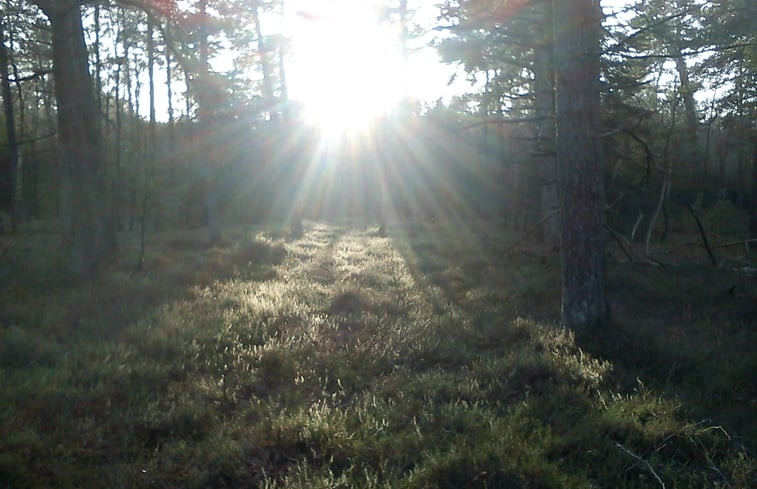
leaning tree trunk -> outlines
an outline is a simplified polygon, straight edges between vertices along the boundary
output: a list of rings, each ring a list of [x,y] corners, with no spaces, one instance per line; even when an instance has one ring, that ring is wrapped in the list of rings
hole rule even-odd
[[[67,256],[69,274],[76,276],[91,274],[97,267],[99,255],[108,250],[97,249],[98,226],[104,217],[101,197],[103,170],[103,160],[97,123],[99,115],[91,78],[88,68],[88,57],[83,32],[80,5],[76,0],[65,0],[47,1],[37,0],[37,4],[42,7],[50,21],[53,49],[53,70],[57,105],[59,160],[61,183],[60,198],[64,245]]]
[[[561,207],[562,291],[562,324],[579,333],[604,322],[607,318],[605,240],[603,225],[603,183],[598,138],[599,86],[599,49],[597,36],[600,23],[599,3],[594,0],[554,0],[556,98],[557,152]]]

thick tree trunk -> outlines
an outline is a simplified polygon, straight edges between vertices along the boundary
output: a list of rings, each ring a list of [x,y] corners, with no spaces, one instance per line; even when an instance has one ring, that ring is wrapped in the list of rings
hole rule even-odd
[[[68,1],[47,12],[51,24],[53,45],[53,69],[57,104],[59,147],[60,154],[59,167],[61,174],[61,191],[60,200],[64,239],[67,253],[69,272],[74,275],[85,275],[94,271],[98,262],[96,243],[96,210],[99,205],[96,190],[96,174],[101,171],[101,156],[96,124],[96,103],[93,96],[81,21],[80,7],[74,2]]]
[[[599,59],[598,32],[600,17],[598,2],[591,0],[553,0],[555,31],[557,152],[561,206],[562,292],[562,324],[579,333],[605,322],[607,318],[605,240],[603,225],[603,182],[598,139],[599,85]]]
[[[108,243],[116,242],[103,234],[113,230],[106,230],[102,225],[106,217],[102,203],[103,173],[103,159],[97,121],[99,114],[88,67],[88,56],[83,33],[80,5],[76,0],[58,0],[54,2],[41,0],[36,2],[48,16],[51,26],[53,50],[53,69],[57,107],[60,184],[60,202],[64,245],[67,256],[69,273],[73,276],[83,276],[95,272],[100,254],[111,251],[102,247]]]

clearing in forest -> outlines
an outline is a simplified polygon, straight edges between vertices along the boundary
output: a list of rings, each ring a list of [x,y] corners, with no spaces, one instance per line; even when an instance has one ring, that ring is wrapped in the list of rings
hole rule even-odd
[[[753,282],[732,273],[657,269],[614,263],[609,285],[618,315],[602,337],[578,339],[556,326],[559,300],[559,255],[529,243],[509,250],[515,239],[494,225],[466,234],[442,223],[389,226],[389,237],[379,237],[375,228],[307,221],[303,238],[289,242],[267,229],[231,229],[223,245],[199,249],[195,232],[175,232],[151,238],[143,273],[132,275],[133,257],[128,249],[98,279],[74,286],[55,285],[20,273],[1,285],[0,338],[0,479],[10,487],[633,487],[748,487],[754,484],[753,366]],[[12,263],[45,263],[20,259],[23,253],[43,254],[49,244],[30,236]],[[711,298],[713,288],[726,292]]]

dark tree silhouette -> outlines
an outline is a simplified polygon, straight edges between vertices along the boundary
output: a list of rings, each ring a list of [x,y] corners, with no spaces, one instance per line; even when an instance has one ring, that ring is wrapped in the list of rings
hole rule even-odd
[[[60,201],[64,241],[69,273],[74,276],[81,276],[93,273],[98,264],[99,256],[111,250],[103,249],[104,243],[115,243],[115,239],[105,239],[104,232],[115,232],[102,227],[105,215],[100,193],[103,187],[103,158],[98,123],[99,112],[93,88],[92,78],[89,71],[87,50],[84,39],[80,2],[73,0],[34,0],[49,19],[52,35],[53,72],[57,107],[60,183]]]
[[[599,58],[598,33],[601,18],[598,3],[593,0],[555,0],[553,4],[555,23],[555,49],[557,152],[561,206],[562,290],[562,324],[578,332],[586,330],[605,321],[607,316],[605,242],[603,223],[603,208],[604,202],[598,134],[599,90]]]

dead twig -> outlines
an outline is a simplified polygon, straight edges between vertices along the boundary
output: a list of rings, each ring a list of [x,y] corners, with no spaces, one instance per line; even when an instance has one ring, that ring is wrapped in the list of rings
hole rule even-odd
[[[640,208],[639,210],[639,214],[636,220],[632,229],[630,241],[632,242],[635,240],[635,236],[639,226],[642,221],[644,217],[644,213]]]
[[[652,474],[659,483],[662,489],[665,489],[665,484],[660,477],[649,463],[649,462],[640,456],[634,453],[619,443],[616,443],[616,446],[624,452],[633,458],[643,467]]]
[[[527,230],[524,234],[508,247],[504,250],[503,254],[506,255],[511,251],[523,241],[531,234],[541,227],[545,223],[550,219],[560,213],[560,209],[556,209],[541,219],[531,228]]]
[[[623,243],[620,235],[606,224],[604,226],[616,242],[621,249],[624,254],[627,258],[629,262],[634,262],[633,258],[630,252],[626,248]]]

